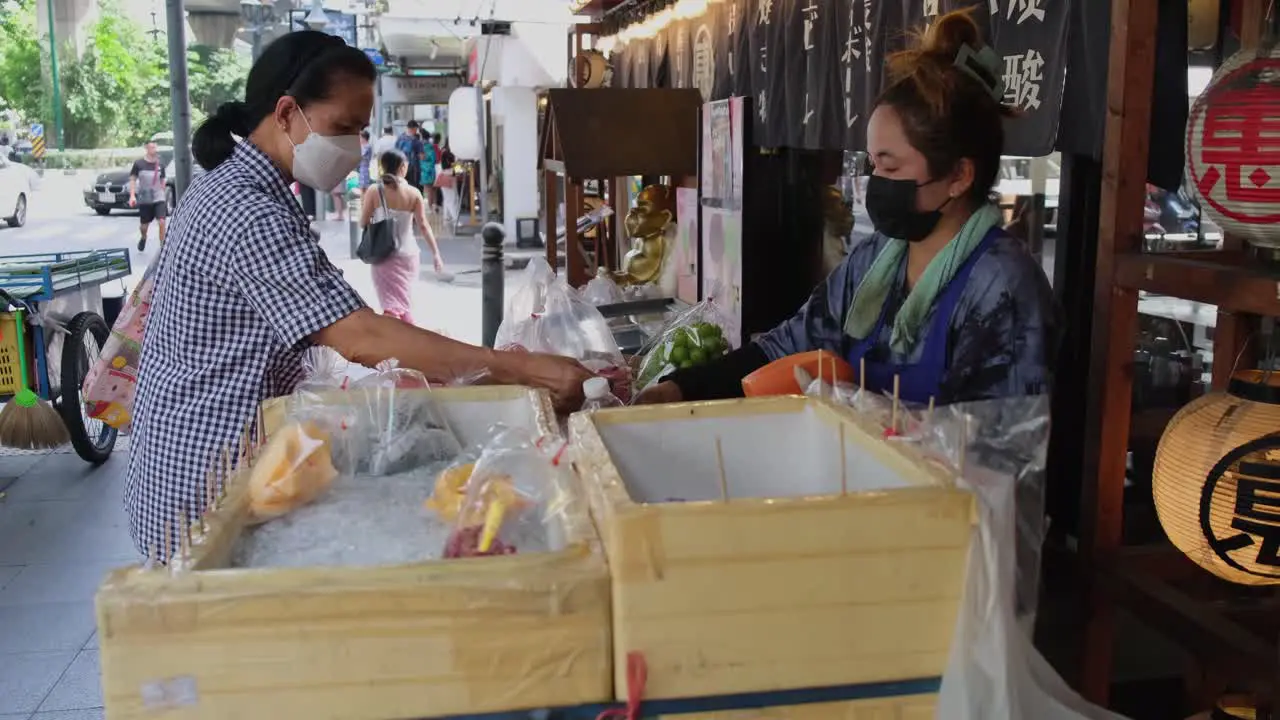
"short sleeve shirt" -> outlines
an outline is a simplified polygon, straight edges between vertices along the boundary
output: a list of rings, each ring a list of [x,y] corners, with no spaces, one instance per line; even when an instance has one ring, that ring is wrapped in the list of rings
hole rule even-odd
[[[165,200],[165,194],[166,172],[164,166],[158,161],[153,162],[145,159],[136,160],[131,169],[130,176],[136,180],[136,199],[140,205],[160,203]]]
[[[311,335],[366,305],[319,246],[317,237],[281,173],[261,150],[244,140],[227,161],[195,179],[174,219],[158,262],[152,303],[144,333],[133,421],[133,438],[125,495],[132,535],[140,552],[163,551],[166,524],[175,528],[180,512],[193,517],[204,507],[207,470],[223,448],[238,440],[262,400],[291,393],[303,375],[302,356]]]

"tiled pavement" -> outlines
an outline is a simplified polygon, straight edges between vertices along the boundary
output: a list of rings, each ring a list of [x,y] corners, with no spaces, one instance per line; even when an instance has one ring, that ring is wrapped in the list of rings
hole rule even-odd
[[[93,602],[94,592],[107,570],[137,562],[121,503],[128,450],[122,446],[105,465],[93,468],[67,449],[49,454],[0,454],[0,720],[95,720],[103,717]],[[471,238],[442,240],[448,268],[459,275],[453,284],[438,283],[427,271],[414,289],[414,314],[419,324],[472,343],[480,340],[479,275],[468,273],[478,267],[478,243]],[[353,285],[370,301],[375,301],[367,267],[349,258],[343,227],[335,223],[322,223],[322,243],[335,262],[342,266]],[[519,278],[509,275],[505,290],[510,294]],[[431,267],[427,256],[423,269]]]
[[[108,569],[136,561],[121,504],[127,450],[119,450],[106,464],[94,469],[73,453],[0,456],[0,599],[0,720],[91,720],[103,717],[93,603],[95,589]]]

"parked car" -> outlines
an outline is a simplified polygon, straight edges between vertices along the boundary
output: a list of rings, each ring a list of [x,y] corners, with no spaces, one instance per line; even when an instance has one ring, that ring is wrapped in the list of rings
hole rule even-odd
[[[100,215],[106,216],[113,210],[129,210],[129,184],[132,165],[128,167],[120,168],[104,172],[98,175],[94,182],[84,190],[84,203]],[[173,204],[173,175],[174,171],[172,147],[158,147],[161,161],[166,164],[167,185],[166,190],[166,197],[172,210]]]
[[[20,227],[25,224],[30,200],[34,191],[39,186],[39,176],[32,168],[0,155],[0,219],[10,227]]]

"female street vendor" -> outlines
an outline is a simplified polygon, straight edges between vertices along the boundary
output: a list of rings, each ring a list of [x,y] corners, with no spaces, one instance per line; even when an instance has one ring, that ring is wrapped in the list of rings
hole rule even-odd
[[[909,49],[889,57],[889,84],[879,98],[867,126],[868,159],[874,166],[866,188],[866,209],[878,233],[856,247],[792,318],[714,363],[676,372],[641,395],[638,402],[668,402],[742,396],[741,379],[767,363],[795,353],[826,348],[845,358],[856,370],[864,360],[867,390],[889,391],[897,374],[903,401],[946,403],[1048,392],[1055,321],[1051,291],[1041,268],[1021,243],[1001,230],[1001,213],[989,198],[998,173],[1003,142],[1003,119],[1011,113],[1002,103],[1000,57],[981,43],[979,28],[966,12],[953,12],[938,19]]]
[[[193,153],[205,171],[183,198],[160,256],[145,334],[134,411],[134,436],[124,500],[138,550],[160,549],[179,515],[200,513],[210,459],[238,437],[262,400],[291,393],[303,375],[302,352],[312,344],[329,345],[351,361],[370,367],[391,358],[440,382],[486,372],[495,382],[548,387],[559,407],[577,407],[588,371],[572,360],[540,354],[508,354],[460,343],[370,310],[327,258],[289,186],[295,181],[327,193],[360,163],[359,131],[368,124],[374,100],[375,69],[364,53],[327,34],[307,31],[286,34],[267,47],[247,77],[246,102],[225,104],[194,134]]]

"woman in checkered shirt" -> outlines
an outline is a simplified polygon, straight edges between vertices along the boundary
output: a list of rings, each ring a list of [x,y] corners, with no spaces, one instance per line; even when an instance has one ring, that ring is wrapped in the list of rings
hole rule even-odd
[[[495,382],[546,387],[559,407],[577,407],[588,371],[571,359],[539,354],[510,354],[464,344],[371,311],[329,261],[289,187],[294,180],[326,193],[360,163],[359,131],[368,124],[374,100],[375,68],[362,52],[325,33],[306,31],[287,34],[272,43],[252,68],[246,85],[246,102],[227,103],[195,133],[194,158],[207,171],[192,183],[161,252],[143,350],[135,406],[134,436],[124,500],[137,549],[165,554],[166,527],[175,528],[181,514],[193,519],[203,506],[206,473],[218,451],[237,439],[263,399],[290,394],[303,375],[302,354],[312,344],[328,345],[350,360],[370,367],[390,357],[441,382],[486,371]]]

